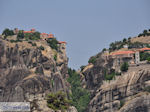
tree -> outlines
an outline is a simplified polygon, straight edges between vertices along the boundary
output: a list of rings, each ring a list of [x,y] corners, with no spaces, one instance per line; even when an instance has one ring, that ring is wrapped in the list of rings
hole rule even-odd
[[[103,48],[102,52],[103,50],[103,52],[106,51],[106,48]]]
[[[82,72],[86,66],[82,65],[80,68]]]
[[[126,43],[127,41],[127,39],[125,37],[123,40],[123,43]]]
[[[96,60],[96,58],[95,57],[91,57],[88,62],[89,63],[95,64]]]
[[[150,53],[146,52],[140,52],[140,61],[142,61],[146,60],[150,57]]]
[[[54,109],[55,111],[58,110],[62,110],[63,111],[69,108],[69,106],[71,103],[72,102],[67,99],[66,98],[66,94],[64,92],[60,91],[56,92],[58,93],[52,93],[48,94],[47,99],[47,103],[48,107]]]
[[[72,95],[71,95],[73,107],[74,106],[77,108],[78,112],[85,112],[86,109],[90,100],[90,94],[86,89],[82,88],[80,79],[80,75],[74,70],[73,71],[70,67],[68,70],[69,78],[66,80],[70,83],[71,87]]]
[[[112,50],[116,50],[116,48],[117,48],[115,43],[112,42],[109,46],[109,49]]]
[[[58,42],[55,38],[53,39],[48,39],[47,42],[52,49],[58,50]]]
[[[17,39],[20,40],[18,39],[23,39],[24,37],[23,29],[22,31],[21,29],[17,35]]]
[[[129,66],[127,62],[124,62],[121,66],[121,68],[120,68],[122,72],[126,72],[127,71]]]
[[[40,33],[39,32],[35,32],[33,33],[28,33],[24,34],[24,38],[27,40],[39,40],[40,38]]]
[[[143,34],[147,34],[147,32],[149,31],[145,30],[144,29]]]
[[[150,57],[147,58],[147,63],[150,64]]]
[[[9,30],[7,27],[3,32],[2,35],[5,35],[5,39],[7,36],[15,35],[14,34],[13,30]]]

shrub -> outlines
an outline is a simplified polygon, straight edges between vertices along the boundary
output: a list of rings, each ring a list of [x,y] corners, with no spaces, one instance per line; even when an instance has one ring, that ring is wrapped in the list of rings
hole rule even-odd
[[[54,60],[57,61],[57,52],[54,56]]]
[[[150,64],[150,57],[147,58],[147,63]]]
[[[14,40],[10,40],[11,43],[17,42]]]
[[[150,86],[148,86],[144,88],[144,91],[150,92]]]
[[[103,48],[102,52],[103,50],[103,52],[106,51],[106,48]]]
[[[113,74],[106,74],[105,76],[105,80],[111,80],[116,76]]]
[[[39,40],[40,38],[40,33],[39,32],[35,32],[33,33],[26,33],[24,34],[24,38],[27,40]]]
[[[125,37],[123,40],[124,43],[128,41],[127,40]]]
[[[83,70],[86,66],[83,66],[83,64],[80,68],[82,72]]]
[[[121,68],[120,68],[122,72],[126,72],[127,71],[129,66],[127,62],[124,62],[121,66]]]
[[[142,61],[146,60],[150,57],[150,53],[146,52],[140,52],[140,61]]]
[[[48,39],[47,42],[52,49],[58,50],[58,42],[55,38],[53,39]]]
[[[140,42],[135,42],[133,43],[129,43],[129,49],[134,48],[143,48],[145,44]]]
[[[56,110],[60,110],[64,111],[64,110],[68,109],[71,103],[71,101],[66,98],[66,94],[64,92],[60,91],[56,92],[58,93],[52,93],[48,94],[47,99],[47,104],[49,108],[51,108],[56,111]]]
[[[44,46],[43,48],[42,44],[39,48],[40,50],[44,50]]]
[[[24,37],[23,29],[22,31],[21,29],[17,35],[17,39],[20,40],[18,39],[23,39]]]
[[[2,35],[5,35],[5,39],[8,35],[9,36],[15,35],[14,34],[13,30],[9,30],[7,27],[3,32]]]
[[[115,72],[116,71],[112,69],[109,74],[108,71],[109,70],[105,70],[104,76],[105,80],[109,80],[109,81],[115,78],[115,76],[117,76],[121,75],[121,73]]]
[[[96,58],[95,57],[91,57],[88,62],[89,63],[95,64],[94,63],[96,62]]]
[[[69,78],[67,80],[71,85],[72,96],[71,94],[70,96],[72,99],[72,104],[77,108],[78,112],[85,112],[86,109],[90,100],[90,94],[86,89],[82,88],[80,79],[80,75],[74,70],[70,69],[68,69]]]
[[[119,109],[124,106],[125,102],[126,101],[122,100],[121,99]]]
[[[22,42],[22,40],[10,40],[11,43]]]
[[[144,29],[143,34],[147,34],[147,32],[149,31],[145,30]]]
[[[32,43],[32,46],[36,46],[36,43]]]

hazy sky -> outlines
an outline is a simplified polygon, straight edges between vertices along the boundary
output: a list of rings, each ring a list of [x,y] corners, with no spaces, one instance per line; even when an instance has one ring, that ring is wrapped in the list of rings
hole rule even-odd
[[[150,0],[0,0],[0,33],[6,28],[12,28],[10,29],[17,28],[27,30],[34,28],[41,32],[49,33],[50,32],[54,33],[58,40],[67,41],[67,55],[69,58],[69,66],[73,68],[78,69],[82,65],[86,65],[88,61],[89,57],[101,51],[104,47],[108,47],[110,43],[116,40],[122,40],[123,38],[127,38],[131,36],[135,36],[141,32],[145,29],[150,29]]]

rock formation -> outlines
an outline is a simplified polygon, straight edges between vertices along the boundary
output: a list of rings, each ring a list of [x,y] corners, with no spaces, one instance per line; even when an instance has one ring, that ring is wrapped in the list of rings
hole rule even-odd
[[[150,110],[150,93],[145,91],[145,88],[150,86],[150,69],[149,71],[150,66],[149,64],[131,67],[130,66],[128,72],[123,73],[119,76],[116,76],[114,80],[108,81],[104,80],[104,69],[108,68],[109,72],[112,68],[112,66],[113,60],[109,60],[106,64],[103,54],[104,53],[100,53],[95,56],[96,60],[95,64],[90,64],[84,68],[81,74],[83,74],[85,78],[83,81],[83,85],[88,89],[90,90],[92,95],[91,98],[87,111],[90,112],[149,112]]]
[[[66,80],[68,69],[67,65],[68,63],[68,59],[66,55],[65,48],[62,49],[60,45],[58,51],[53,50],[45,41],[38,40],[36,41],[31,41],[36,44],[36,46],[32,46],[31,42],[25,41],[19,42],[11,42],[8,40],[1,37],[0,40],[0,101],[3,102],[12,102],[10,101],[17,102],[31,102],[31,110],[34,112],[49,112],[53,111],[47,107],[46,99],[45,98],[48,93],[52,92],[56,92],[61,90],[65,92],[67,94],[69,94],[69,85]],[[68,112],[76,112],[72,107]],[[40,46],[44,46],[44,50],[39,49]],[[54,59],[54,55],[56,55],[58,59]]]

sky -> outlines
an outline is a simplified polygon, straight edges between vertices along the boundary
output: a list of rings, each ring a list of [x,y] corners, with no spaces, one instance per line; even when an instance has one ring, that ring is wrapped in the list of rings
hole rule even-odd
[[[0,33],[6,28],[12,29],[17,28],[25,30],[29,30],[34,27],[37,31],[49,33],[53,33],[58,40],[67,42],[67,55],[69,58],[69,67],[76,69],[79,69],[81,65],[87,65],[88,61],[91,56],[95,55],[100,52],[104,48],[108,48],[110,43],[117,40],[121,40],[124,38],[133,37],[141,33],[145,29],[150,29],[150,0],[0,0]]]

